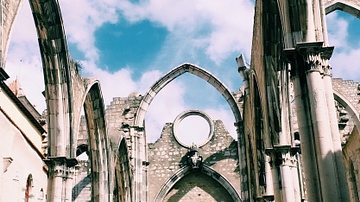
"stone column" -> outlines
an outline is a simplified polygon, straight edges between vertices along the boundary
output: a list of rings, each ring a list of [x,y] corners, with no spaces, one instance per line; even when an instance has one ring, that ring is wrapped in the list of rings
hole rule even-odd
[[[276,145],[272,148],[274,149],[266,150],[271,153],[272,153],[272,160],[275,166],[273,167],[279,168],[280,173],[282,196],[276,196],[276,193],[275,196],[275,201],[298,201],[295,197],[293,177],[292,170],[294,166],[294,162],[293,157],[290,152],[291,146],[289,145],[280,145],[276,146]],[[273,176],[277,176],[274,172]]]
[[[271,170],[272,165],[271,158],[270,156],[264,154],[265,160],[265,171],[266,187],[266,191],[264,195],[263,194],[263,198],[267,200],[268,201],[273,201],[274,199],[274,184],[272,173],[272,168]],[[278,189],[278,186],[277,187]]]
[[[74,167],[77,163],[77,159],[71,159],[64,157],[50,157],[44,161],[48,167],[48,182],[47,197],[48,195],[47,201],[51,202],[55,202],[72,201],[72,182],[74,174]]]
[[[305,181],[307,196],[307,201],[321,201],[320,189],[318,173],[317,162],[315,156],[315,151],[314,138],[311,131],[310,115],[308,111],[309,105],[305,98],[306,98],[307,90],[305,82],[304,74],[299,71],[301,61],[295,49],[286,49],[285,52],[291,65],[291,78],[293,82],[294,92],[294,101],[296,105],[295,114],[296,112],[298,123],[298,128],[300,136],[301,146],[301,152],[304,172],[305,174]]]
[[[298,179],[300,196],[301,201],[305,201],[306,199],[304,187],[303,175],[302,168],[302,158],[300,154],[301,153],[296,153],[295,157],[297,162],[296,161],[297,165],[297,171],[298,177],[297,175]]]
[[[248,201],[250,200],[249,187],[249,176],[247,158],[248,152],[247,154],[246,141],[246,135],[244,129],[243,121],[239,121],[241,122],[234,123],[234,124],[236,128],[238,143],[238,154],[240,159],[239,160],[241,186],[241,197],[244,202]],[[248,99],[249,90],[248,69],[243,55],[238,56],[236,59],[238,70],[238,72],[243,80],[244,91],[243,92],[243,100]]]
[[[294,191],[294,202],[301,202],[302,200],[302,195],[301,188],[302,186],[300,178],[301,176],[300,170],[302,170],[298,167],[300,167],[298,156],[298,152],[299,148],[297,147],[292,147],[291,150],[291,164],[290,166],[292,175]]]
[[[321,42],[316,42],[312,43],[310,42],[297,45],[297,51],[301,54],[304,64],[303,64],[306,82],[308,92],[306,96],[310,107],[304,109],[310,114],[312,128],[309,128],[313,136],[315,144],[317,161],[319,176],[320,180],[322,200],[325,201],[340,201],[339,194],[335,163],[334,158],[335,158],[333,148],[328,109],[325,95],[325,91],[321,73],[322,71],[322,64],[321,53],[327,49],[321,46],[324,44]],[[299,122],[305,120],[298,119]]]
[[[333,150],[335,157],[335,162],[337,177],[339,185],[339,189],[341,200],[339,201],[349,201],[349,192],[348,185],[346,180],[346,176],[345,163],[343,158],[341,142],[341,139],[338,126],[338,121],[336,111],[335,103],[333,93],[332,83],[331,76],[332,78],[331,72],[331,68],[328,62],[331,56],[333,48],[329,48],[328,52],[322,54],[323,74],[323,78],[325,94],[328,110],[328,117],[329,115],[331,133],[333,146]]]
[[[142,142],[141,138],[143,138],[144,128],[142,127],[133,127],[131,128],[130,129],[130,133],[132,137],[132,150],[131,154],[132,158],[132,164],[134,169],[133,182],[133,202],[137,202],[145,200],[143,195],[144,195],[143,189],[145,188],[143,185],[143,157],[142,153],[144,153],[143,148]]]
[[[272,178],[273,186],[272,185],[274,194],[273,195],[273,199],[271,200],[271,197],[267,197],[269,202],[270,201],[281,201],[281,195],[279,179],[279,175],[278,168],[275,164],[275,159],[276,159],[274,155],[272,153],[271,158],[271,164],[270,162]]]
[[[245,133],[244,129],[243,122],[238,122],[234,124],[236,128],[237,135],[238,141],[238,145],[239,163],[240,170],[241,190],[241,197],[244,202],[250,201],[249,190],[249,176],[247,158],[247,151]],[[246,93],[245,96],[247,96]]]

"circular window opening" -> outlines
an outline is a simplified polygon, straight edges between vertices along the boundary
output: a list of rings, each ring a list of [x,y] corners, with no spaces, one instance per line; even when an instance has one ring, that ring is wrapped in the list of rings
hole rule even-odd
[[[179,115],[174,122],[174,135],[176,139],[182,146],[190,148],[194,144],[199,147],[205,145],[211,138],[213,130],[212,127],[213,127],[212,122],[209,117],[205,114],[199,111],[191,110],[192,111],[187,111]]]

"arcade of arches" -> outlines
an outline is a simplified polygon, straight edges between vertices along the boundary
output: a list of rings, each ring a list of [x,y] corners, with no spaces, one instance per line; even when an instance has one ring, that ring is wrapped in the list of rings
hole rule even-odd
[[[254,28],[250,68],[241,56],[236,59],[239,74],[244,83],[240,91],[233,92],[211,73],[200,67],[187,63],[179,65],[160,78],[145,94],[133,93],[126,97],[113,99],[109,106],[105,107],[100,83],[97,79],[81,77],[78,64],[72,60],[68,48],[60,8],[56,0],[29,0],[37,31],[45,81],[45,96],[48,107],[44,118],[12,87],[8,87],[4,81],[9,78],[4,69],[0,67],[0,133],[9,135],[0,145],[1,167],[5,168],[0,173],[0,201],[22,200],[31,201],[198,201],[360,201],[359,142],[360,83],[332,78],[329,62],[333,49],[328,43],[325,15],[336,10],[341,10],[359,18],[360,2],[352,0],[255,0]],[[182,112],[172,123],[164,123],[159,139],[153,143],[146,143],[146,112],[157,94],[171,82],[184,74],[191,74],[207,82],[225,99],[232,113],[237,139],[231,137],[222,120],[210,116],[197,108]],[[2,18],[0,63],[3,68],[6,61],[6,50],[13,22],[22,0],[3,0],[1,6]],[[178,129],[182,120],[190,116],[199,116],[205,120],[206,134],[201,142],[185,142],[179,137]],[[14,185],[11,192],[9,184]]]

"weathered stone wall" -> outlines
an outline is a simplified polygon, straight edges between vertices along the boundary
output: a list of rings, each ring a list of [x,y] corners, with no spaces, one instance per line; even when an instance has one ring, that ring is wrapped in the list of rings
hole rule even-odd
[[[168,179],[178,170],[186,165],[188,149],[181,146],[176,140],[172,133],[172,123],[167,123],[162,130],[161,137],[154,143],[148,144],[148,152],[149,164],[148,171],[149,197],[150,201],[153,201],[161,188]],[[215,170],[229,181],[237,191],[240,191],[240,174],[238,171],[238,158],[237,143],[229,134],[220,120],[216,120],[214,123],[214,135],[209,142],[198,150],[203,159],[203,163]],[[207,198],[208,201],[218,201],[214,197],[223,196],[226,198],[224,194],[223,189],[219,188],[220,184],[215,182],[211,177],[206,177],[191,173],[186,177],[180,180],[169,193],[168,198],[176,197],[176,200],[193,201]],[[206,186],[201,189],[195,188],[194,183],[196,183]],[[181,190],[177,190],[178,186],[183,188]]]
[[[343,151],[346,169],[348,171],[346,172],[349,190],[350,196],[350,198],[352,202],[356,202],[360,200],[359,196],[360,190],[359,172],[360,170],[360,151],[360,135],[356,132],[351,135],[348,140],[346,145],[344,146]]]
[[[86,202],[91,201],[91,189],[92,191],[91,184],[91,168],[89,163],[91,162],[87,161],[80,161],[78,165],[76,165],[76,168],[74,180],[74,186],[72,190],[72,200],[76,202]]]
[[[341,103],[337,103],[340,134],[342,136],[343,150],[343,154],[345,163],[347,179],[350,195],[350,199],[352,202],[359,201],[360,185],[359,177],[360,165],[360,138],[359,129],[353,124],[355,123],[353,119],[355,118],[359,119],[359,117],[352,117],[348,115],[351,114],[348,107],[350,104],[353,109],[358,113],[360,112],[360,83],[349,80],[345,80],[338,78],[332,80],[333,82],[333,88],[346,103],[344,103],[348,106],[342,106]]]
[[[350,104],[355,107],[358,112],[360,112],[360,95],[359,97],[360,89],[360,83],[350,80],[344,80],[340,78],[333,78],[332,80],[333,90],[337,92],[343,96],[345,98],[346,98],[349,103]]]
[[[124,135],[128,142],[128,146],[130,146],[131,141],[129,128],[134,125],[135,114],[143,97],[138,93],[133,93],[126,97],[121,98],[116,96],[111,103],[107,107],[106,112],[107,130],[114,150],[117,150],[119,148],[116,148]]]
[[[181,181],[176,184],[173,188],[167,195],[163,201],[173,201],[192,202],[197,201],[206,202],[204,201],[210,202],[214,201],[221,202],[225,202],[234,201],[231,197],[227,192],[227,190],[223,187],[216,181],[210,177],[200,172],[194,172],[184,177]]]

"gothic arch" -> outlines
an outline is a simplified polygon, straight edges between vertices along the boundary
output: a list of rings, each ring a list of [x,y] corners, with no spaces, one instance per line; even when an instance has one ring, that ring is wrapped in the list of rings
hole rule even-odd
[[[149,90],[145,95],[137,111],[137,116],[135,122],[135,126],[142,127],[144,123],[145,115],[149,106],[156,95],[169,83],[176,78],[183,74],[187,72],[192,74],[206,81],[219,91],[228,103],[232,111],[235,118],[236,123],[242,122],[241,114],[239,108],[235,99],[231,93],[225,85],[214,76],[206,70],[192,64],[186,63],[175,68],[169,72],[157,81]]]
[[[132,201],[132,180],[131,182],[132,175],[129,156],[128,153],[129,153],[126,138],[124,137],[123,136],[118,147],[118,151],[116,156],[115,157],[115,170],[114,177],[115,175],[114,196],[114,202],[117,202]]]
[[[186,167],[181,168],[172,175],[163,185],[160,189],[154,201],[159,202],[163,201],[167,194],[171,189],[174,185],[187,175],[191,173],[193,169],[189,166],[184,166]],[[210,167],[206,165],[202,165],[200,172],[207,175],[215,180],[226,189],[231,196],[234,202],[235,201],[241,201],[240,197],[238,193],[230,182],[224,177],[219,173],[214,170]]]
[[[189,63],[185,63],[173,69],[165,75],[158,80],[155,84],[153,84],[149,90],[144,96],[140,104],[136,113],[136,117],[134,123],[134,128],[138,134],[136,135],[138,138],[134,140],[133,144],[138,150],[132,152],[132,156],[134,163],[134,173],[135,182],[133,188],[134,191],[133,196],[136,201],[138,197],[141,197],[147,194],[140,194],[141,190],[140,187],[145,186],[143,182],[146,184],[146,177],[142,173],[137,170],[143,170],[143,165],[147,163],[145,137],[146,133],[144,131],[144,122],[146,113],[149,106],[156,95],[169,83],[176,78],[185,73],[190,73],[206,81],[210,84],[222,95],[229,105],[233,113],[235,120],[236,131],[238,136],[238,142],[242,143],[244,138],[242,134],[243,132],[242,119],[239,107],[235,99],[227,87],[214,76],[207,71],[199,67]],[[240,152],[241,154],[245,153],[244,148],[240,147]],[[242,174],[242,181],[246,181],[246,176]]]
[[[356,126],[353,128],[359,132],[360,132],[360,125],[359,114],[354,106],[351,105],[349,101],[339,93],[334,90],[333,89],[334,99],[342,105],[349,114],[351,120],[352,119],[354,121],[354,125]]]
[[[360,3],[356,0],[325,0],[324,2],[326,14],[328,14],[336,10],[340,10],[352,15],[360,19]]]
[[[101,91],[99,82],[95,81],[92,85],[90,85],[85,96],[84,104],[84,108],[87,125],[87,129],[89,141],[89,152],[91,161],[92,177],[92,198],[98,201],[98,200],[102,201],[107,197],[110,202],[110,161],[109,144],[106,129],[104,103]],[[80,124],[80,118],[79,121]]]
[[[247,104],[246,111],[244,111],[244,118],[249,118],[251,124],[245,122],[246,132],[245,136],[246,140],[247,164],[248,180],[246,183],[248,193],[250,198],[255,198],[266,191],[267,184],[272,182],[266,182],[265,169],[265,149],[270,147],[270,136],[269,132],[273,130],[276,124],[269,125],[265,122],[266,112],[264,108],[264,102],[266,107],[271,101],[271,105],[266,109],[270,111],[269,116],[271,120],[277,119],[276,112],[277,105],[275,95],[278,93],[271,91],[268,96],[262,94],[260,90],[259,83],[256,72],[253,70],[248,73],[249,83],[249,90],[251,93],[246,96],[246,100]],[[273,129],[266,132],[266,127]],[[273,121],[268,122],[273,123]],[[274,100],[267,100],[272,99]]]
[[[73,159],[76,157],[77,137],[80,125],[81,112],[81,108],[84,107],[89,141],[89,149],[92,173],[92,200],[97,201],[110,201],[111,197],[110,188],[110,163],[109,144],[106,131],[104,102],[98,80],[92,79],[83,79],[78,72],[79,65],[73,61],[69,55],[60,7],[57,1],[52,1],[30,0],[30,4],[34,19],[37,32],[43,66],[49,125],[49,141],[51,145],[49,148],[49,157],[54,157],[55,161],[60,158],[72,162],[69,168],[76,164]]]

